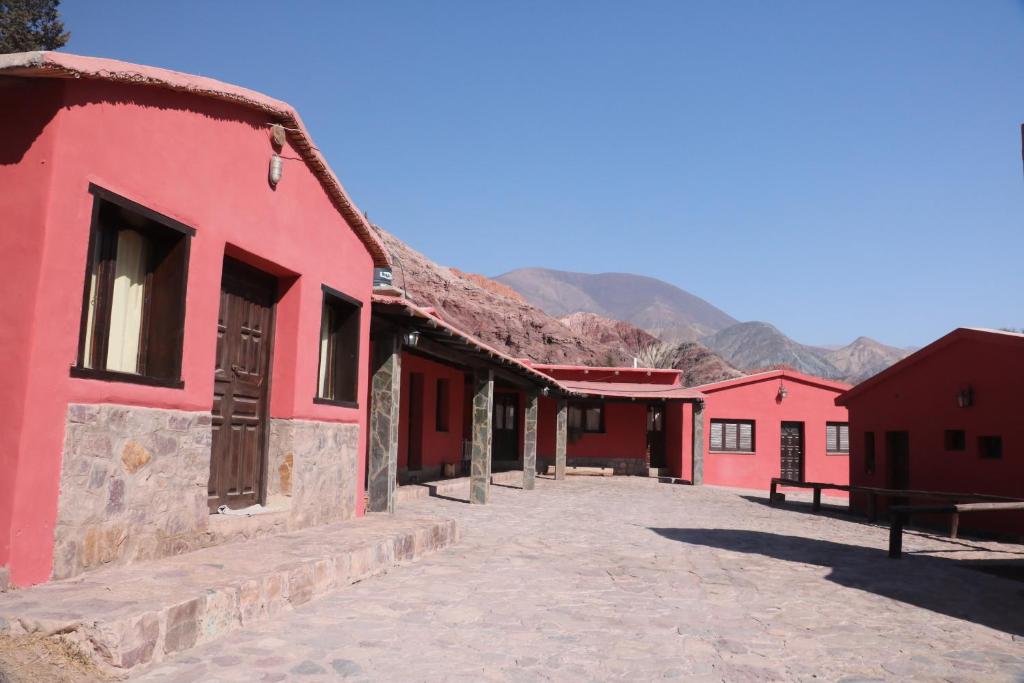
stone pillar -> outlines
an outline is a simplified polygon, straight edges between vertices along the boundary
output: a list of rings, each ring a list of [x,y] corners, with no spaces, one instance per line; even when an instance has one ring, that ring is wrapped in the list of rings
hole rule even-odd
[[[535,488],[537,437],[538,395],[534,392],[526,392],[526,402],[523,464],[523,490],[531,490]]]
[[[691,481],[692,485],[702,485],[703,481],[704,434],[704,415],[703,411],[704,405],[702,400],[693,403],[692,446],[692,453],[693,451]]]
[[[470,503],[487,504],[489,497],[489,489],[491,473],[492,447],[492,421],[494,386],[493,371],[476,371],[473,376],[472,421],[471,482]]]
[[[401,374],[401,344],[399,334],[386,334],[375,340],[372,369],[368,435],[370,440],[369,447],[368,477],[369,511],[393,513],[397,472]]]
[[[558,399],[557,404],[556,428],[555,471],[555,480],[563,480],[566,476],[567,423],[567,403],[565,399]]]

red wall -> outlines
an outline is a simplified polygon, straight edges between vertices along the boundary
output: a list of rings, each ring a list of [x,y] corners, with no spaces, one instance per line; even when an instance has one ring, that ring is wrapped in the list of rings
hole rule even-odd
[[[889,487],[886,431],[908,431],[910,447],[910,489],[978,493],[1024,498],[1024,339],[996,333],[970,332],[883,380],[848,399],[851,427],[851,481],[857,485]],[[961,516],[961,527],[1024,534],[1024,512],[969,513]],[[1004,453],[1001,459],[980,458],[976,439],[982,435],[1001,435]],[[966,451],[946,452],[944,435],[945,429],[963,429],[966,433]],[[864,450],[865,432],[875,432],[876,464],[874,474],[865,473]],[[959,408],[956,394],[967,385],[974,389],[974,406]],[[855,493],[850,504],[864,512],[866,500]]]
[[[768,490],[771,478],[780,476],[780,454],[781,422],[804,422],[805,454],[804,480],[843,484],[848,482],[849,456],[825,454],[826,421],[847,422],[847,409],[835,405],[834,400],[842,391],[822,387],[790,376],[781,378],[789,394],[778,402],[780,376],[770,374],[766,378],[718,389],[699,387],[705,393],[704,424],[704,484]],[[755,452],[746,454],[710,452],[710,423],[714,418],[755,420]]]
[[[461,461],[464,412],[464,373],[449,366],[431,361],[421,356],[405,352],[402,357],[402,373],[401,384],[398,459],[398,469],[407,470],[408,460],[410,383],[409,377],[412,372],[422,373],[424,398],[422,432],[422,459],[424,468],[433,467],[446,463],[457,463]],[[449,423],[447,432],[438,432],[436,428],[436,396],[438,379],[447,379],[449,383]]]
[[[605,433],[584,433],[579,440],[567,444],[567,458],[579,457],[646,458],[646,404],[639,402],[605,402]],[[557,406],[555,399],[541,398],[538,411],[538,458],[553,459],[555,454],[555,426]]]
[[[316,385],[322,283],[365,302],[363,306],[359,396],[365,396],[372,259],[295,150],[286,145],[283,178],[275,191],[268,186],[267,171],[271,150],[266,117],[242,106],[160,89],[82,79],[41,81],[3,90],[9,96],[16,91],[19,106],[0,109],[0,126],[5,130],[0,177],[6,187],[0,207],[5,223],[0,254],[7,284],[0,295],[7,319],[0,335],[0,374],[6,381],[0,400],[4,423],[0,433],[4,473],[0,492],[0,565],[9,564],[13,583],[23,586],[49,577],[66,409],[69,402],[105,402],[198,411],[210,410],[222,260],[228,251],[261,265],[272,264],[286,288],[278,305],[270,416],[357,423],[365,440],[365,410],[313,404]],[[181,390],[68,377],[76,360],[87,245],[93,197],[87,192],[90,181],[195,228],[189,266]],[[360,490],[356,504],[361,515],[363,495]]]

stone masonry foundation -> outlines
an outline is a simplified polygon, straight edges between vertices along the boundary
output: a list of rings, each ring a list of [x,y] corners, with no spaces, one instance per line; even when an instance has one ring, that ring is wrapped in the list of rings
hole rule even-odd
[[[207,500],[212,435],[210,413],[154,409],[108,404],[71,404],[67,413],[52,575],[54,579],[68,578],[99,567],[177,555],[217,544],[350,519],[355,514],[359,425],[271,418],[266,488],[272,514],[239,517],[210,515]]]

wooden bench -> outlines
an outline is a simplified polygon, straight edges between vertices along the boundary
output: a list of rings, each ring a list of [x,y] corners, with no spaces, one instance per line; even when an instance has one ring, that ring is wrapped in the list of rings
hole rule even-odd
[[[917,506],[903,505],[897,505],[890,508],[891,515],[888,556],[892,559],[899,559],[902,555],[902,541],[904,528],[912,514],[951,514],[951,538],[956,538],[959,524],[959,516],[963,513],[986,511],[1015,510],[1024,510],[1024,501],[1017,502],[991,502]]]

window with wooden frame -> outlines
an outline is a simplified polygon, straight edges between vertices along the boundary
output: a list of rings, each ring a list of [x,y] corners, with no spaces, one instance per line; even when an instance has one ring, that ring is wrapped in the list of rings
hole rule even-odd
[[[711,419],[710,424],[710,450],[720,452],[753,452],[755,447],[755,421],[749,420]]]
[[[865,474],[874,474],[876,466],[875,432],[869,431],[864,433],[865,439],[864,443],[865,447],[864,470]]]
[[[1002,440],[1001,436],[985,435],[987,436],[979,436],[977,440],[978,444],[978,450],[980,457],[988,459],[997,459],[1002,458]]]
[[[826,453],[831,454],[849,454],[849,423],[831,422],[826,423]]]
[[[73,376],[180,388],[185,301],[190,242],[194,229],[98,186],[90,185],[89,190],[94,198],[84,290],[77,364],[71,370]]]
[[[580,433],[604,433],[605,429],[604,416],[604,405],[600,403],[573,403],[568,406],[568,429]]]
[[[450,396],[448,379],[442,378],[438,378],[436,384],[435,430],[438,432],[449,432],[449,417],[450,413],[449,398]]]
[[[948,452],[953,451],[966,451],[966,435],[965,430],[959,429],[949,429],[944,431],[944,450]]]
[[[323,296],[319,351],[318,391],[314,402],[357,408],[361,302],[326,286],[322,286]]]

